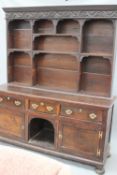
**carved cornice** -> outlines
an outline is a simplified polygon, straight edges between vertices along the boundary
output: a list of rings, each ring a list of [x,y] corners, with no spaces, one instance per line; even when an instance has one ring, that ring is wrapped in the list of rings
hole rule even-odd
[[[29,12],[6,12],[6,19],[10,20],[15,19],[30,19],[51,18],[59,19],[60,18],[87,18],[85,19],[90,18],[117,18],[117,11],[109,11],[105,10],[107,11],[51,11]]]

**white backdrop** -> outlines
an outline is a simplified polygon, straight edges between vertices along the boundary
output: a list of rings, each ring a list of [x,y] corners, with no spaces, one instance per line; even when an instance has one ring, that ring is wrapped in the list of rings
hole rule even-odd
[[[40,6],[63,5],[83,5],[103,4],[117,4],[117,0],[94,0],[96,1],[90,0],[55,0],[0,0],[0,7],[1,5],[0,12],[0,83],[6,83],[7,81],[6,74],[7,76],[6,63],[6,28],[5,19],[5,15],[2,9],[2,7],[6,7],[21,6]],[[114,113],[113,131],[113,140],[117,139],[116,138],[117,126],[117,117],[116,119],[117,113],[117,101],[116,103]],[[116,58],[115,68],[115,72],[113,94],[117,96],[117,60]]]

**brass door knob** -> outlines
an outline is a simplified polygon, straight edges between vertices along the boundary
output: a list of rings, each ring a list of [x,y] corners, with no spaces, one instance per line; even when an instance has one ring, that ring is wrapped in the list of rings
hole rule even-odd
[[[15,100],[14,103],[16,106],[20,106],[22,104],[21,101],[17,100]]]
[[[79,111],[79,113],[83,112],[83,109],[81,108],[77,111]]]
[[[62,134],[60,132],[59,137],[59,139],[62,139]]]
[[[70,109],[66,109],[68,110],[65,110],[65,113],[68,115],[70,115],[74,112]]]
[[[35,103],[34,103],[31,105],[33,109],[37,109],[39,105]]]
[[[89,118],[93,120],[97,118],[97,115],[95,113],[91,113],[90,115],[89,113]]]
[[[46,107],[47,111],[51,112],[55,109],[51,106],[48,106]]]

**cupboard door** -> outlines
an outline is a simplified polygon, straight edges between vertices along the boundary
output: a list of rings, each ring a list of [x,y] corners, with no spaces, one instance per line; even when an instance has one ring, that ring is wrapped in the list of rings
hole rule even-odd
[[[60,124],[59,141],[59,147],[62,152],[65,152],[70,154],[79,156],[92,159],[99,159],[102,157],[102,153],[103,151],[101,145],[102,145],[102,141],[103,133],[101,129],[101,126],[96,125],[96,124],[81,122],[75,122],[77,121],[72,122],[72,120],[70,121],[68,121],[64,119],[64,121],[61,121]]]
[[[6,135],[4,136],[19,138],[19,139],[24,137],[24,116],[23,114],[18,112],[19,113],[13,112],[15,111],[11,111],[4,109],[0,109],[0,131],[1,135]]]

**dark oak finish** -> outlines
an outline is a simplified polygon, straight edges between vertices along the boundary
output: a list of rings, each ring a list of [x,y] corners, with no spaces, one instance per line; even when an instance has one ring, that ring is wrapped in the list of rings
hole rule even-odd
[[[3,132],[6,136],[10,136],[24,139],[24,114],[16,112],[13,113],[12,111],[8,110],[9,111],[2,109],[0,109],[0,131],[1,135]]]
[[[99,125],[90,123],[88,124],[84,122],[73,121],[69,119],[69,120],[62,117],[61,119],[60,128],[60,132],[62,136],[60,142],[60,150],[62,150],[64,152],[69,153],[83,157],[88,158],[95,160],[101,159],[97,152],[97,148],[98,149],[102,152],[99,153],[102,154],[103,148],[100,147],[101,138],[100,140],[99,137],[99,132],[101,132],[101,126]],[[75,141],[74,139],[75,137]],[[86,144],[87,143],[89,144]]]
[[[104,174],[104,165],[108,155],[111,135],[112,121],[112,111],[115,99],[112,95],[112,84],[114,73],[114,53],[117,10],[117,6],[72,6],[70,7],[49,7],[15,8],[3,8],[6,13],[7,23],[8,62],[8,84],[0,86],[0,139],[20,146],[69,159],[92,165],[96,167],[96,172],[100,174]]]

